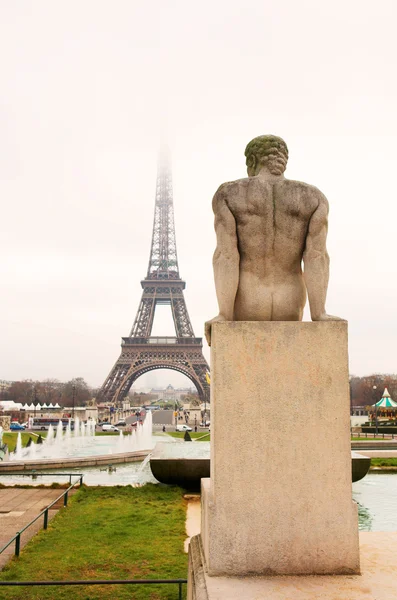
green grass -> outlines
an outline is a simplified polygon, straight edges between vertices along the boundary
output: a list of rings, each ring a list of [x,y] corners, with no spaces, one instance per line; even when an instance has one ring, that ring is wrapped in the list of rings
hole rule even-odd
[[[371,456],[371,467],[377,467],[381,466],[390,467],[397,467],[397,458],[372,458]]]
[[[122,487],[83,487],[71,498],[67,509],[62,509],[50,523],[48,531],[40,531],[22,551],[19,559],[14,558],[0,574],[0,580],[4,581],[100,579],[187,578],[187,556],[183,550],[185,531],[185,503],[182,489],[148,484],[142,488]],[[0,599],[75,599],[79,600],[112,599],[157,600],[170,600],[178,597],[178,587],[174,585],[98,586],[87,587],[0,588]]]
[[[15,450],[17,440],[18,432],[4,432],[3,437],[3,443],[6,443],[10,452]],[[30,437],[33,442],[37,442],[38,436],[32,434],[27,432],[21,432],[22,444],[24,448],[27,444]],[[40,433],[43,439],[47,434],[46,430],[42,432],[38,432],[39,435]]]
[[[203,431],[205,432],[189,432],[191,438],[193,439],[197,439],[197,441],[210,441],[210,434],[211,433]],[[167,432],[168,434],[169,435],[175,438],[182,438],[183,440],[185,433],[183,432],[177,432],[173,431],[175,432]]]
[[[374,436],[369,437],[370,434],[368,434],[368,438],[365,438],[365,434],[360,437],[351,437],[351,441],[362,441],[367,442],[382,441],[383,439],[382,435],[380,433],[377,438],[372,437]],[[394,439],[390,437],[385,437],[384,439],[388,441],[395,441],[397,444],[397,435]]]

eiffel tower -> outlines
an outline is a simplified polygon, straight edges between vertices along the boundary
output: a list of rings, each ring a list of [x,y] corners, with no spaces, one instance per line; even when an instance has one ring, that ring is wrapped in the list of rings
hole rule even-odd
[[[135,380],[143,374],[156,369],[165,368],[177,371],[188,377],[196,387],[200,400],[209,402],[209,388],[206,378],[206,373],[209,368],[202,351],[202,339],[195,336],[186,305],[184,296],[185,282],[180,278],[178,265],[175,232],[171,167],[167,157],[163,155],[159,160],[158,166],[153,229],[149,263],[146,277],[141,283],[143,291],[136,317],[129,336],[122,338],[121,354],[103,384],[98,396],[103,401],[120,403],[128,393]],[[176,333],[175,337],[151,337],[156,305],[170,305]]]

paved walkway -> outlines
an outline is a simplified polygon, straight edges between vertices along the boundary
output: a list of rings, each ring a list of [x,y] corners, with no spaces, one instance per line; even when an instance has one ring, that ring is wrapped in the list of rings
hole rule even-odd
[[[62,493],[63,489],[32,489],[6,488],[0,490],[0,549],[21,529],[27,524]],[[43,526],[43,517],[38,520],[21,535],[21,549]],[[14,554],[15,548],[15,541],[0,556],[0,571]],[[57,512],[63,505],[63,498],[49,510],[49,521]]]
[[[393,451],[394,450],[355,450],[360,454],[368,457],[377,458],[397,458],[397,450]]]

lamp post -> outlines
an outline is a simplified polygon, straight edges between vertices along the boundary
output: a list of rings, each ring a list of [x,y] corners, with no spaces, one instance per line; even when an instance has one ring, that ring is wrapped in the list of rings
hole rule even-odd
[[[207,397],[208,391],[207,388],[204,392],[204,411],[203,422],[205,428],[207,421]]]
[[[72,388],[72,402],[73,406],[72,417],[74,421],[75,415],[75,386],[73,383]]]
[[[376,391],[377,387],[375,384],[373,387],[373,396],[375,400],[375,433],[376,437],[378,433],[378,423],[377,412],[377,408]]]
[[[33,389],[34,408],[34,418],[36,417],[37,401],[37,391],[35,385]]]

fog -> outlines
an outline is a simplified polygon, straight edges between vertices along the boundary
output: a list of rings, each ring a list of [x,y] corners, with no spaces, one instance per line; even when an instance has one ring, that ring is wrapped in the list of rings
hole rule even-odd
[[[4,0],[0,5],[0,152],[1,244],[0,380],[84,377],[92,386],[101,384],[119,355],[121,336],[128,335],[141,297],[140,279],[146,275],[153,219],[157,153],[165,139],[172,152],[176,233],[180,273],[187,283],[185,297],[196,336],[203,335],[203,322],[217,313],[211,261],[215,243],[211,198],[222,182],[245,176],[244,148],[252,137],[270,132],[286,139],[290,156],[286,176],[318,186],[330,201],[329,252],[332,261],[327,310],[349,320],[350,371],[355,374],[397,371],[394,349],[397,331],[396,238],[396,193],[393,174],[396,161],[396,4],[392,1],[309,1],[219,0],[215,2],[104,0]],[[139,385],[184,385],[188,380],[173,372],[158,372],[139,378]],[[159,313],[155,332],[168,334],[169,320]]]

